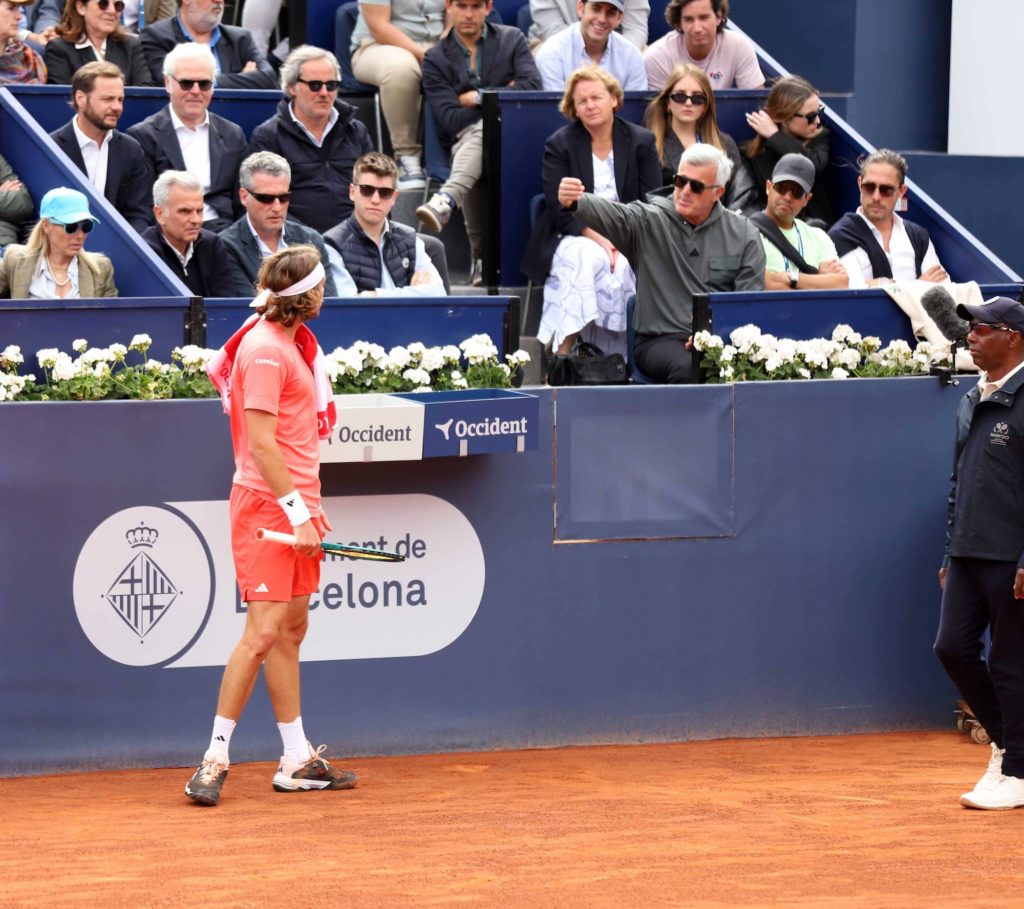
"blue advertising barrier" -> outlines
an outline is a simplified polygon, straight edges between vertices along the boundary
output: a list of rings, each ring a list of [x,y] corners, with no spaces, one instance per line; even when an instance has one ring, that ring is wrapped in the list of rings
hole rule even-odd
[[[475,334],[488,334],[502,356],[515,350],[519,342],[518,300],[505,296],[453,296],[437,298],[334,298],[326,301],[317,320],[311,325],[321,346],[327,351],[362,340],[389,348],[417,341],[429,346],[456,344]],[[252,313],[249,299],[206,299],[204,303],[206,318],[205,341],[198,338],[195,342],[213,348],[220,347]]]
[[[326,464],[321,471],[326,506],[338,540],[378,543],[410,555],[402,565],[325,563],[303,650],[304,715],[309,733],[341,756],[928,728],[950,726],[954,694],[932,653],[955,405],[963,391],[923,378],[642,389],[626,388],[541,390],[538,450],[417,462]],[[234,589],[226,521],[232,466],[227,420],[216,401],[0,405],[0,505],[11,529],[0,548],[0,775],[129,766],[191,766],[207,740],[222,668],[246,615]],[[277,733],[261,682],[232,742],[235,761],[265,760],[279,752]],[[689,464],[676,468],[670,455],[688,448]],[[703,411],[716,416],[692,427],[686,419]]]

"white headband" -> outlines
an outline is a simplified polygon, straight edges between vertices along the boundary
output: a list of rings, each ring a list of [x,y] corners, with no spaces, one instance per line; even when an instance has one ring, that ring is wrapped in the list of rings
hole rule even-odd
[[[299,295],[315,288],[325,279],[325,272],[322,262],[317,262],[316,266],[309,275],[292,285],[280,291],[263,290],[250,304],[250,308],[260,308],[269,302],[271,296],[282,297]]]

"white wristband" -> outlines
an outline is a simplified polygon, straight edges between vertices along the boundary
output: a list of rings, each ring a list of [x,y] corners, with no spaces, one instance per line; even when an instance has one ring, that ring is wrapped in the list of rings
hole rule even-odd
[[[278,503],[285,513],[290,523],[293,527],[301,525],[311,520],[311,515],[300,494],[294,490],[278,499]]]

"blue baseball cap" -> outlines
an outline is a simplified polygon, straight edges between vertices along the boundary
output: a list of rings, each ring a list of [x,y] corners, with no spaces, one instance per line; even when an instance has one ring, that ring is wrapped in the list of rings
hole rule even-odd
[[[43,197],[40,204],[40,218],[59,224],[73,224],[85,220],[90,220],[98,223],[99,219],[92,215],[89,209],[87,197],[79,191],[64,187],[58,187],[47,192]]]
[[[1024,333],[1024,305],[1007,297],[998,296],[990,299],[981,304],[959,304],[956,308],[957,315],[966,321],[975,321],[988,324],[1004,324],[1019,332]]]

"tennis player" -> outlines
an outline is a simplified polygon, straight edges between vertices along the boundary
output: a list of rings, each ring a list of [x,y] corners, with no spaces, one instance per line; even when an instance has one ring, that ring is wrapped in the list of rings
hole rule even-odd
[[[229,740],[254,686],[261,664],[283,744],[283,757],[271,784],[279,792],[350,789],[358,782],[354,773],[333,769],[321,755],[325,746],[314,750],[304,731],[300,705],[299,649],[307,628],[309,599],[319,584],[321,539],[330,526],[320,507],[319,435],[330,432],[333,409],[322,353],[306,323],[317,316],[322,306],[325,274],[317,249],[299,244],[266,258],[256,281],[260,292],[251,305],[257,310],[210,363],[209,371],[229,413],[236,470],[230,500],[231,539],[238,586],[247,607],[246,627],[225,667],[209,747],[184,792],[199,805],[217,805],[229,769]],[[295,534],[295,547],[257,543],[254,531],[261,527]]]

